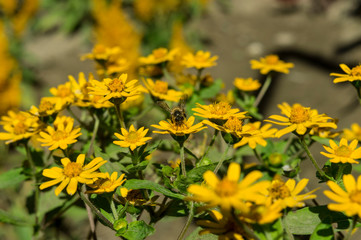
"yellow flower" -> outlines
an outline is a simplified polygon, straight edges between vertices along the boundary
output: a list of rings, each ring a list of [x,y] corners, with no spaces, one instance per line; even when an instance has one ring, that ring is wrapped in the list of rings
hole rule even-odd
[[[361,141],[361,128],[359,124],[355,123],[353,123],[350,129],[347,129],[347,128],[343,130],[343,136],[341,137],[348,139],[346,140],[351,140],[358,139],[356,140]]]
[[[328,147],[324,145],[323,146],[328,153],[322,152],[320,153],[323,155],[331,159],[330,162],[337,163],[341,162],[342,163],[357,163],[359,162],[354,159],[360,159],[361,157],[361,147],[357,148],[358,141],[356,139],[352,141],[349,146],[346,139],[342,138],[340,142],[339,147],[333,140],[329,140],[330,146],[331,147]]]
[[[217,94],[216,98],[216,102],[220,102],[223,101],[227,102],[231,105],[233,105],[235,102],[235,98],[234,94],[232,90],[229,90],[227,93],[227,94],[222,93],[218,94]]]
[[[181,125],[180,126],[174,123],[169,119],[166,121],[163,120],[159,122],[159,125],[150,125],[153,127],[161,130],[163,131],[153,131],[154,133],[165,134],[169,134],[177,136],[182,136],[198,132],[206,128],[208,128],[201,123],[198,123],[194,125],[193,125],[195,120],[194,116],[191,116]]]
[[[237,137],[239,137],[242,131],[243,125],[242,119],[232,116],[230,116],[226,122],[222,125],[219,125],[210,121],[206,120],[203,120],[202,123],[206,124],[216,129],[226,133],[229,133]]]
[[[272,124],[265,124],[265,125],[261,127],[261,123],[262,122],[258,121],[253,123],[248,123],[243,126],[242,131],[239,133],[239,137],[243,139],[237,143],[233,145],[234,149],[247,144],[253,149],[255,149],[257,145],[260,145],[264,147],[268,144],[267,143],[264,139],[274,137],[274,133],[278,130],[274,128],[270,129],[271,125]]]
[[[56,88],[54,87],[50,89],[51,94],[54,96],[54,100],[56,101],[56,109],[63,109],[64,107],[65,106],[73,103],[75,98],[71,88],[71,83],[69,82],[64,83],[66,84],[61,84]]]
[[[328,204],[328,209],[335,211],[344,212],[348,216],[353,216],[358,215],[358,217],[361,217],[361,176],[357,177],[357,183],[355,179],[351,174],[343,175],[343,181],[346,191],[344,190],[333,181],[328,181],[327,184],[332,191],[327,190],[323,192],[326,196],[337,203],[332,203]]]
[[[295,132],[300,135],[306,135],[307,131],[314,127],[319,127],[338,128],[334,122],[326,122],[333,119],[324,114],[318,114],[317,110],[304,107],[299,104],[295,104],[291,107],[289,104],[285,102],[277,106],[281,109],[281,113],[287,116],[287,117],[276,115],[271,115],[269,118],[274,120],[265,120],[265,121],[280,125],[287,126],[287,127],[279,131],[275,135],[276,137],[280,137],[290,132],[296,131]]]
[[[144,129],[144,127],[142,127],[137,130],[134,128],[133,124],[132,124],[129,129],[129,133],[125,128],[121,128],[121,134],[115,133],[114,135],[121,141],[113,141],[113,143],[122,147],[129,147],[132,151],[139,146],[146,144],[146,140],[147,141],[153,138],[144,136],[148,133],[148,129]]]
[[[38,109],[36,106],[32,106],[29,112],[37,116],[43,117],[50,116],[62,110],[57,108],[57,98],[51,97],[43,97],[42,99],[41,97],[40,103]],[[59,105],[58,106],[59,108]]]
[[[104,173],[96,172],[106,161],[99,157],[96,158],[84,166],[85,154],[80,154],[77,158],[76,162],[72,162],[69,158],[62,158],[61,161],[63,168],[57,167],[53,167],[49,169],[44,169],[42,175],[49,178],[54,179],[49,181],[42,183],[39,188],[41,190],[50,187],[59,183],[61,184],[55,189],[55,195],[58,196],[63,189],[67,186],[67,193],[72,196],[77,190],[78,183],[82,183],[89,184],[93,183],[97,178],[104,176]]]
[[[151,95],[157,99],[166,100],[168,101],[179,102],[179,101],[183,94],[182,92],[173,90],[168,88],[168,83],[164,81],[158,80],[157,79],[154,83],[150,78],[147,79],[143,81],[145,85],[145,86]]]
[[[341,64],[339,65],[341,68],[346,74],[335,73],[331,73],[330,76],[336,76],[336,77],[333,81],[333,83],[336,83],[348,81],[352,82],[356,80],[361,80],[361,64],[360,64],[356,66],[351,69],[345,64]]]
[[[233,162],[229,166],[226,176],[221,180],[211,171],[205,172],[203,176],[205,183],[201,185],[191,184],[186,191],[194,195],[186,199],[189,200],[206,203],[205,208],[212,208],[218,206],[220,207],[222,211],[229,212],[233,208],[241,208],[245,201],[261,202],[265,200],[260,194],[261,189],[267,188],[271,182],[267,181],[263,181],[256,183],[255,182],[262,177],[262,173],[259,171],[253,171],[248,174],[239,182],[241,169],[239,164]]]
[[[168,164],[171,166],[169,167],[175,168],[180,167],[178,166],[182,163],[181,162],[180,158],[176,158],[178,159],[170,160],[169,159]]]
[[[270,204],[276,203],[281,205],[282,208],[291,207],[302,207],[306,204],[303,201],[316,198],[317,195],[311,194],[317,190],[317,188],[307,193],[303,194],[299,194],[306,186],[309,180],[305,178],[300,181],[296,184],[296,181],[293,179],[289,179],[285,182],[281,180],[280,176],[276,176],[272,182],[270,187],[265,189],[265,196],[267,196],[267,203]]]
[[[258,80],[255,80],[251,78],[246,78],[248,79],[242,78],[235,78],[234,82],[233,83],[236,88],[242,91],[254,91],[258,90],[261,86],[261,85]]]
[[[61,123],[55,128],[54,128],[50,126],[47,127],[46,132],[44,131],[40,132],[40,136],[43,138],[39,138],[38,141],[43,142],[42,146],[49,146],[49,150],[53,150],[59,148],[59,147],[64,150],[65,149],[71,144],[77,142],[76,138],[81,135],[80,131],[81,129],[79,128],[73,129],[73,123],[68,123],[65,127],[63,123]]]
[[[16,113],[13,111],[9,111],[7,116],[2,116],[0,123],[5,131],[6,132],[0,132],[0,140],[7,140],[6,143],[7,144],[24,139],[27,139],[38,132],[39,123],[38,122],[39,118],[26,112],[20,112]]]
[[[211,67],[216,65],[216,62],[215,62],[218,58],[218,56],[215,56],[211,57],[210,52],[206,52],[199,50],[201,51],[197,51],[195,54],[189,53],[184,56],[181,62],[181,64],[185,65],[187,68],[191,68],[202,69]]]
[[[140,64],[145,65],[154,64],[158,64],[169,61],[172,61],[174,57],[178,50],[177,49],[173,49],[169,51],[165,48],[159,48],[154,50],[153,49],[152,54],[151,54],[146,57],[140,57],[139,60]]]
[[[259,61],[257,60],[251,60],[250,62],[252,70],[253,69],[260,69],[260,73],[263,74],[267,74],[271,71],[274,71],[283,73],[288,74],[289,72],[289,68],[293,68],[295,64],[291,63],[287,63],[279,59],[280,58],[276,55],[269,55],[263,58],[262,57]]]
[[[203,228],[199,233],[199,235],[212,234],[218,235],[218,239],[221,240],[240,240],[249,239],[247,238],[242,238],[244,237],[242,235],[246,236],[245,232],[239,224],[233,218],[226,214],[227,215],[225,215],[218,211],[214,210],[209,210],[209,214],[213,220],[214,221],[208,220],[199,220],[195,223]]]
[[[265,224],[274,222],[274,221],[282,216],[282,205],[278,203],[268,204],[263,205],[253,204],[249,202],[245,203],[245,207],[241,209],[237,209],[240,213],[236,215],[238,217],[240,221],[249,223],[254,224],[254,223],[261,224]]]
[[[111,58],[117,55],[121,52],[121,49],[118,47],[107,47],[101,44],[96,44],[93,48],[91,53],[86,54],[81,57],[81,60],[89,59],[93,60],[102,61],[107,61]]]
[[[54,129],[58,129],[59,127],[59,125],[63,125],[65,129],[68,125],[74,125],[74,119],[72,117],[66,116],[60,116],[58,115],[53,123],[54,127]]]
[[[193,114],[204,118],[207,118],[212,121],[221,120],[227,120],[232,116],[237,118],[242,119],[246,118],[245,114],[248,112],[242,112],[237,108],[231,109],[231,105],[227,102],[221,101],[222,102],[215,103],[208,105],[202,105],[198,103],[197,104],[198,108],[193,108],[192,111],[197,112]]]
[[[118,174],[117,172],[113,172],[110,177],[109,172],[106,172],[103,177],[98,179],[92,184],[87,185],[94,189],[95,190],[91,190],[85,192],[91,194],[91,193],[100,194],[110,192],[114,192],[116,188],[122,185],[126,179],[124,178],[125,174],[122,174],[118,179]],[[123,191],[127,189],[123,188],[120,190]]]
[[[101,82],[94,80],[91,81],[92,86],[87,88],[91,90],[88,94],[92,94],[104,97],[102,99],[102,101],[104,101],[114,99],[121,99],[133,96],[139,94],[137,85],[138,80],[135,80],[127,81],[128,74],[123,74],[118,78],[106,78]]]

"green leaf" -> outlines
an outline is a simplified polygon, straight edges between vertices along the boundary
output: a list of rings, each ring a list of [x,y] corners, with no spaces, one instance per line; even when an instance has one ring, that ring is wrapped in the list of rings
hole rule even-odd
[[[149,160],[145,160],[141,162],[135,166],[131,165],[127,166],[126,168],[128,172],[132,173],[143,170],[147,167],[150,161]]]
[[[221,90],[222,89],[223,81],[220,79],[216,79],[213,84],[209,87],[201,89],[199,93],[199,96],[203,99],[207,99],[215,97]]]
[[[283,239],[283,232],[284,230],[282,225],[282,221],[283,220],[279,219],[277,221],[272,224],[256,225],[253,226],[255,235],[261,240],[268,240],[270,239],[275,240],[279,240]]]
[[[334,232],[331,224],[325,223],[321,223],[317,225],[314,231],[311,236],[310,240],[333,240],[334,238]]]
[[[20,219],[18,218],[1,209],[0,210],[0,222],[5,223],[6,223],[19,226],[25,226],[30,224],[25,221],[26,220]]]
[[[325,138],[317,136],[312,136],[311,139],[315,141],[324,145],[329,146],[329,140],[330,140],[329,138]]]
[[[0,177],[0,189],[3,189],[16,186],[18,185],[27,179],[27,175],[26,177],[23,173],[23,168],[15,168],[1,174]]]
[[[213,234],[209,234],[201,235],[198,234],[201,229],[202,231],[202,228],[201,227],[197,227],[186,239],[187,240],[217,240],[218,238],[218,236]]]
[[[155,229],[151,226],[147,225],[142,219],[141,221],[137,221],[131,222],[128,226],[127,230],[119,229],[121,230],[117,232],[116,236],[121,236],[129,240],[140,240],[145,238],[150,235],[154,233]]]
[[[182,199],[184,198],[184,196],[180,194],[175,193],[164,187],[154,182],[146,180],[132,179],[126,181],[124,187],[126,187],[128,189],[146,189],[153,190],[157,192],[161,193],[168,197]]]

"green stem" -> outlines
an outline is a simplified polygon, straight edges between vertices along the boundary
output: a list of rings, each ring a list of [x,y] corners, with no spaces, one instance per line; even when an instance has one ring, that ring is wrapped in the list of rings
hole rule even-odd
[[[345,164],[341,163],[341,165],[339,165],[339,166],[336,177],[336,181],[340,179],[343,173],[343,171],[346,166]]]
[[[180,152],[181,166],[182,174],[185,178],[186,176],[185,160],[184,147],[184,143],[179,143],[180,145]]]
[[[353,229],[354,229],[357,222],[358,215],[356,215],[352,218],[352,222],[349,229],[348,229],[346,237],[345,236],[344,240],[349,240],[352,234]]]
[[[214,173],[216,174],[222,165],[227,155],[229,149],[231,145],[230,143],[226,145],[228,146],[227,147],[225,151],[221,157],[221,159],[218,163],[215,169],[214,168]]]
[[[269,74],[266,79],[265,82],[262,87],[253,105],[255,107],[257,107],[261,101],[269,87],[272,81],[272,78],[270,74]]]
[[[199,69],[198,68],[197,75],[197,76],[195,84],[195,90],[197,93],[200,89],[201,83],[201,74],[203,70],[203,68]]]
[[[263,163],[263,161],[261,157],[258,153],[256,149],[252,149],[254,153],[254,154],[260,163]]]
[[[115,208],[115,203],[114,203],[112,195],[109,197],[109,199],[110,205],[114,219],[115,221],[119,219],[116,207]]]
[[[203,165],[203,161],[207,155],[213,145],[218,134],[219,130],[215,129],[214,134],[210,143],[207,148],[205,153],[204,153],[202,157],[198,163],[199,166],[202,166]]]
[[[184,237],[193,219],[194,215],[194,203],[192,200],[190,208],[189,216],[186,223],[183,228],[177,239],[178,240],[182,240]]]
[[[84,122],[77,117],[71,109],[69,105],[67,108],[67,109],[69,113],[76,121],[80,123],[81,126],[88,130],[89,128],[89,126]]]
[[[122,112],[120,108],[120,104],[118,103],[114,103],[114,104],[116,111],[117,116],[120,124],[121,128],[125,128],[125,125],[123,116]]]
[[[95,138],[97,134],[99,127],[99,122],[100,122],[97,116],[94,114],[93,116],[95,120],[94,126],[93,130],[90,144],[89,149],[87,155],[87,157],[89,157],[93,154],[94,148],[94,144]]]

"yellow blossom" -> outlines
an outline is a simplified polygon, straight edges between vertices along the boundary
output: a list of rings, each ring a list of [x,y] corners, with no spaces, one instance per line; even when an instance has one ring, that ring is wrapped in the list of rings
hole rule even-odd
[[[120,186],[124,183],[126,179],[124,178],[125,174],[122,174],[118,179],[118,174],[117,172],[113,172],[110,176],[108,172],[106,172],[102,177],[98,179],[92,184],[88,184],[89,187],[93,188],[93,190],[86,191],[86,193],[93,194],[91,193],[99,194],[111,192],[113,192]],[[127,189],[123,188],[120,190],[123,191]]]
[[[257,145],[260,145],[264,147],[267,145],[267,141],[265,141],[265,138],[269,138],[274,137],[275,132],[278,130],[274,128],[270,129],[272,125],[270,124],[265,124],[265,125],[261,127],[261,121],[256,121],[258,122],[248,123],[243,126],[242,130],[239,134],[238,132],[238,137],[242,139],[232,147],[236,148],[247,144],[253,149],[255,149]]]
[[[163,131],[153,131],[154,133],[165,134],[170,134],[176,136],[182,136],[198,132],[206,128],[208,128],[201,123],[198,123],[194,125],[193,125],[195,120],[194,116],[191,116],[181,125],[174,123],[169,119],[166,120],[168,121],[163,121],[165,120],[159,122],[159,125],[150,125],[153,127]]]
[[[172,168],[176,168],[179,167],[180,163],[181,165],[181,159],[179,158],[176,159],[167,161],[169,162],[168,163]]]
[[[91,53],[86,54],[81,57],[81,60],[89,59],[93,60],[102,61],[107,61],[111,58],[117,55],[121,52],[121,50],[118,46],[114,47],[108,47],[102,44],[96,44],[93,48]]]
[[[54,121],[53,123],[54,127],[54,129],[58,129],[60,125],[63,125],[65,129],[68,125],[74,125],[74,119],[72,117],[66,116],[60,116],[58,115]]]
[[[149,79],[147,79],[143,81],[145,86],[151,95],[158,100],[164,100],[176,102],[180,102],[179,101],[183,94],[182,92],[171,89],[168,88],[168,83],[164,81],[158,80],[155,81],[155,82],[148,78]]]
[[[261,85],[258,80],[255,80],[251,78],[246,78],[248,79],[242,78],[235,78],[234,82],[233,83],[236,88],[242,91],[254,91],[258,90],[261,86]]]
[[[347,216],[353,216],[358,215],[359,218],[361,218],[361,176],[357,177],[357,182],[354,177],[350,174],[343,175],[343,182],[346,190],[343,189],[333,181],[328,181],[327,184],[332,191],[327,190],[323,192],[327,197],[336,202],[337,203],[329,203],[327,207],[331,210],[334,211],[344,212]]]
[[[353,123],[350,129],[347,129],[347,128],[343,130],[343,134],[342,137],[348,140],[352,140],[356,139],[361,142],[361,128],[359,124],[355,123]]]
[[[261,224],[266,224],[274,222],[274,221],[282,216],[282,211],[283,209],[281,204],[280,203],[262,204],[256,204],[249,202],[247,202],[242,209],[237,209],[239,213],[237,216],[241,222],[244,222],[254,224],[254,223]]]
[[[341,162],[342,163],[357,163],[359,162],[355,160],[361,158],[361,147],[357,148],[358,141],[356,139],[352,141],[349,145],[346,139],[342,138],[340,142],[339,147],[333,140],[329,140],[330,146],[330,147],[323,145],[323,146],[327,152],[328,153],[322,152],[321,153],[321,154],[329,158],[330,158],[330,162],[337,163]]]
[[[39,117],[43,117],[50,116],[62,110],[57,108],[57,98],[51,97],[43,97],[42,99],[41,97],[40,103],[38,107],[34,106],[31,107],[30,112],[31,113]]]
[[[330,76],[336,76],[336,77],[333,81],[333,83],[345,82],[346,81],[352,82],[356,80],[361,80],[361,64],[360,64],[356,66],[351,69],[345,64],[340,64],[341,69],[345,72],[345,74],[335,73],[331,73]]]
[[[216,129],[226,133],[229,133],[235,136],[235,137],[239,137],[242,131],[243,125],[243,120],[233,116],[230,116],[226,122],[222,125],[219,125],[208,120],[203,120],[202,123],[206,124]]]
[[[197,51],[195,54],[189,53],[184,56],[181,62],[181,64],[185,65],[187,68],[191,68],[202,69],[211,67],[216,65],[216,62],[215,62],[218,58],[218,56],[212,56],[211,58],[210,52],[206,52],[199,50],[201,51]]]
[[[263,58],[262,57],[259,61],[257,60],[251,60],[250,62],[252,70],[253,69],[260,69],[260,73],[263,74],[267,74],[271,71],[274,71],[283,73],[288,74],[289,72],[289,68],[293,68],[295,64],[291,63],[287,63],[279,59],[280,58],[276,55],[269,55]]]
[[[193,196],[186,198],[189,200],[205,203],[206,204],[205,208],[212,208],[218,206],[224,211],[229,212],[233,208],[241,208],[245,201],[263,202],[265,199],[260,195],[260,191],[268,187],[270,183],[269,181],[261,181],[256,183],[256,181],[262,177],[262,173],[259,171],[253,171],[249,173],[240,181],[240,176],[241,170],[239,164],[233,162],[229,166],[226,176],[221,180],[211,171],[205,172],[203,176],[205,183],[201,185],[192,184],[188,187],[187,191],[193,195]]]
[[[84,166],[85,154],[81,154],[77,156],[76,162],[72,162],[69,158],[62,158],[61,161],[63,168],[57,167],[53,167],[49,169],[44,169],[42,174],[46,177],[54,179],[43,183],[38,187],[42,190],[57,184],[60,183],[60,184],[55,190],[55,194],[57,197],[66,186],[67,194],[72,195],[77,191],[78,183],[82,183],[89,184],[93,183],[97,178],[104,176],[104,173],[94,172],[99,169],[106,161],[99,157],[96,158]]]
[[[299,104],[295,104],[291,107],[289,104],[284,102],[284,103],[277,105],[281,110],[282,115],[283,114],[287,116],[285,117],[277,115],[272,115],[265,121],[280,125],[287,126],[287,127],[279,131],[275,135],[276,137],[280,137],[290,132],[296,131],[295,132],[300,135],[306,135],[307,131],[314,127],[319,127],[338,128],[334,122],[327,122],[333,119],[324,114],[318,114],[317,110],[308,108],[303,106]]]
[[[73,103],[75,98],[71,88],[71,83],[69,82],[64,83],[66,84],[61,84],[56,87],[57,88],[54,87],[50,89],[51,94],[54,96],[54,100],[56,101],[56,109],[62,109],[66,106]]]
[[[169,61],[172,61],[174,57],[178,50],[177,49],[173,49],[169,51],[165,48],[160,48],[153,50],[151,54],[146,57],[140,57],[139,60],[140,64],[144,65],[155,64],[153,65],[158,64]]]
[[[148,131],[148,129],[144,129],[144,127],[142,127],[137,130],[135,128],[132,123],[129,129],[129,133],[125,128],[121,128],[121,134],[115,133],[114,135],[121,141],[113,141],[113,143],[122,147],[129,147],[132,151],[138,147],[143,145],[152,138],[150,137],[145,137]]]

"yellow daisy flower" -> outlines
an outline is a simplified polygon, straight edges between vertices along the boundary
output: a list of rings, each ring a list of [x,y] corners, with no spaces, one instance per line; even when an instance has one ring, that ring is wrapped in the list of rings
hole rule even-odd
[[[147,89],[152,96],[153,97],[157,99],[171,101],[175,102],[179,102],[179,101],[183,94],[182,92],[171,89],[168,88],[168,83],[164,81],[158,80],[155,81],[155,82],[148,78],[149,79],[147,79],[143,81]]]
[[[218,235],[218,239],[229,240],[243,240],[248,238],[243,238],[243,236],[247,236],[245,232],[242,228],[233,218],[226,214],[227,215],[225,215],[218,211],[214,210],[209,210],[209,214],[213,220],[199,220],[195,223],[203,228],[199,233],[199,235],[211,234]]]
[[[56,87],[57,88],[54,87],[50,89],[50,93],[54,96],[54,100],[56,101],[56,109],[62,109],[67,105],[72,104],[74,101],[75,97],[72,91],[70,82],[66,82],[65,84],[61,84]]]
[[[59,147],[64,150],[65,149],[71,144],[77,142],[77,137],[81,135],[80,130],[82,129],[78,128],[73,129],[73,123],[68,123],[66,126],[62,123],[55,128],[49,126],[46,128],[46,132],[44,131],[40,132],[40,136],[42,137],[37,140],[43,143],[42,146],[49,146],[49,150],[53,150],[59,148]]]
[[[342,163],[357,163],[359,162],[355,160],[361,158],[361,147],[357,148],[358,141],[356,139],[352,141],[349,146],[346,139],[342,138],[340,142],[339,147],[333,140],[329,140],[330,146],[330,147],[323,145],[323,146],[328,153],[322,152],[320,153],[323,155],[329,158],[330,158],[330,162],[337,163],[341,162]]]
[[[276,137],[280,137],[286,134],[294,131],[300,135],[306,135],[307,131],[314,127],[320,127],[337,128],[337,125],[333,122],[327,122],[333,119],[324,114],[318,114],[317,110],[308,108],[303,106],[299,104],[295,104],[291,107],[289,104],[284,102],[284,103],[277,105],[281,110],[282,115],[283,114],[287,116],[285,117],[277,115],[272,115],[268,118],[273,119],[273,120],[266,119],[265,121],[280,125],[287,126],[287,127],[279,131],[275,135]]]
[[[204,184],[200,185],[193,184],[188,187],[187,191],[194,195],[186,198],[189,200],[206,203],[205,208],[212,208],[218,206],[220,207],[222,211],[229,212],[233,208],[241,208],[245,201],[252,201],[262,203],[265,199],[260,194],[261,189],[264,189],[268,187],[270,183],[269,181],[263,181],[256,183],[255,182],[262,177],[262,173],[259,171],[253,171],[248,174],[239,182],[241,169],[239,164],[233,162],[229,166],[226,176],[221,180],[211,171],[208,171],[203,174]]]
[[[278,203],[274,203],[270,205],[268,204],[261,204],[261,205],[250,203],[252,202],[246,202],[245,207],[241,209],[236,209],[240,211],[237,215],[240,221],[253,224],[255,223],[260,224],[266,224],[274,222],[276,220],[282,216],[282,209],[283,211],[282,205]]]
[[[198,103],[197,104],[198,108],[193,108],[192,111],[195,111],[194,115],[199,116],[205,118],[207,118],[212,121],[216,121],[218,124],[217,120],[227,120],[232,116],[237,118],[242,119],[246,118],[245,114],[248,112],[242,112],[237,108],[232,109],[230,104],[228,102],[220,101],[222,102],[215,103],[208,105],[202,105]]]
[[[0,140],[6,140],[5,144],[9,144],[20,140],[29,138],[38,132],[39,124],[39,118],[26,112],[20,112],[16,113],[13,111],[9,111],[7,116],[2,116],[0,123],[2,125],[5,132],[0,132]]]
[[[153,65],[158,64],[169,61],[172,61],[174,57],[178,50],[176,49],[175,49],[168,51],[168,49],[164,48],[157,48],[159,49],[154,49],[151,54],[146,57],[140,57],[139,60],[140,64],[144,65],[155,64]]]
[[[114,133],[114,135],[121,141],[113,141],[113,143],[122,147],[129,147],[132,151],[139,146],[146,144],[146,140],[147,141],[153,138],[144,136],[148,133],[148,129],[144,129],[144,127],[142,127],[137,130],[134,128],[133,124],[132,124],[129,129],[129,133],[125,128],[121,128],[121,133],[123,134]]]
[[[95,95],[102,96],[103,97],[101,101],[103,101],[115,99],[121,99],[133,96],[139,94],[137,85],[138,80],[135,80],[127,81],[128,74],[123,74],[118,78],[106,78],[101,82],[94,80],[91,81],[92,86],[88,87],[89,91],[90,90],[89,94],[93,94]]]
[[[118,179],[118,174],[117,172],[113,172],[110,177],[109,172],[106,172],[103,177],[98,179],[92,184],[87,185],[95,190],[90,190],[85,192],[90,194],[94,193],[99,194],[111,192],[114,192],[116,188],[120,186],[124,183],[126,179],[124,178],[125,174],[122,174]],[[124,189],[120,191],[126,191],[126,189],[125,188],[121,188]]]
[[[248,79],[242,78],[235,78],[235,79],[233,83],[236,88],[242,91],[254,91],[258,90],[261,86],[260,82],[251,78],[246,78]]]
[[[206,128],[208,128],[201,123],[198,123],[194,125],[193,125],[195,120],[194,116],[190,116],[182,125],[179,125],[174,123],[169,119],[166,121],[163,120],[159,122],[159,125],[150,125],[153,127],[163,131],[153,131],[154,133],[165,134],[169,134],[177,136],[182,136],[198,132]]]
[[[44,169],[42,173],[43,176],[54,179],[43,183],[39,187],[40,190],[50,187],[59,183],[61,184],[55,189],[55,195],[58,196],[62,190],[66,187],[67,193],[72,196],[77,190],[78,183],[82,183],[89,184],[93,183],[96,179],[104,176],[104,173],[96,172],[106,161],[99,157],[96,158],[84,166],[85,154],[80,154],[77,158],[76,162],[72,162],[69,158],[62,158],[61,161],[63,168],[57,167],[53,167],[49,169]]]
[[[118,47],[112,47],[112,48],[104,46],[105,45],[100,44],[96,44],[93,48],[91,53],[86,54],[81,57],[81,60],[89,59],[93,60],[102,61],[107,61],[112,57],[119,54],[121,51],[122,50]]]
[[[329,210],[343,212],[348,216],[353,216],[358,215],[359,218],[361,218],[361,176],[357,177],[357,182],[354,177],[350,174],[348,174],[343,176],[343,181],[346,191],[334,182],[332,181],[328,181],[327,184],[332,191],[327,190],[323,192],[327,197],[336,202],[337,203],[331,203],[327,206]]]
[[[257,145],[260,145],[264,147],[267,145],[267,141],[264,139],[274,137],[274,135],[277,131],[278,130],[274,128],[270,129],[272,125],[270,124],[265,124],[265,125],[261,127],[261,123],[262,122],[258,121],[253,123],[248,123],[243,126],[242,130],[239,134],[240,139],[242,140],[232,146],[235,148],[248,144],[252,149],[255,149]]]
[[[243,120],[233,116],[230,116],[227,120],[223,125],[219,125],[208,120],[203,120],[202,123],[205,124],[206,124],[214,128],[223,132],[229,133],[237,137],[239,137],[241,134],[243,126]]]
[[[72,117],[66,116],[57,116],[54,122],[53,123],[54,129],[58,129],[59,127],[59,125],[63,125],[65,129],[69,124],[70,126],[70,123],[73,127],[74,123],[74,119]]]
[[[352,82],[356,80],[361,80],[361,65],[358,65],[354,67],[351,69],[345,64],[341,64],[339,65],[341,68],[346,74],[335,73],[331,73],[330,76],[336,76],[336,77],[333,81],[333,83],[336,83],[348,81]]]
[[[190,53],[186,54],[183,58],[181,62],[181,64],[187,67],[187,68],[191,68],[202,69],[211,67],[216,65],[216,62],[215,62],[218,58],[218,56],[211,56],[210,52],[205,52],[200,50],[195,53],[196,54]]]
[[[30,109],[30,113],[35,115],[39,117],[43,117],[50,116],[62,110],[63,109],[58,109],[57,106],[56,101],[57,103],[57,99],[53,97],[42,97],[40,101],[39,107],[33,106]]]
[[[253,69],[260,69],[260,73],[265,75],[269,73],[270,71],[274,71],[283,73],[287,74],[289,73],[289,69],[294,67],[294,63],[287,63],[279,59],[280,58],[276,55],[269,55],[263,58],[262,57],[259,61],[257,60],[251,60],[250,62],[252,70]]]
[[[352,140],[356,139],[361,142],[361,128],[359,124],[355,123],[353,123],[350,129],[344,129],[343,132],[342,137],[348,140]]]
[[[175,168],[179,167],[181,163],[181,159],[179,158],[171,160],[169,160],[168,163],[170,166],[170,167]]]
[[[317,188],[307,193],[303,194],[299,194],[306,186],[309,180],[310,179],[303,179],[296,184],[296,181],[293,179],[289,179],[285,182],[281,180],[280,176],[276,176],[269,187],[265,189],[265,196],[267,196],[267,204],[271,204],[275,203],[280,204],[282,208],[291,207],[289,208],[297,207],[301,207],[305,206],[304,200],[315,199],[317,195],[311,194],[317,190]]]
[[[234,94],[232,90],[230,90],[226,93],[228,94],[221,93],[217,94],[216,98],[216,102],[220,102],[223,101],[227,102],[231,105],[233,105],[235,102],[235,98]]]

